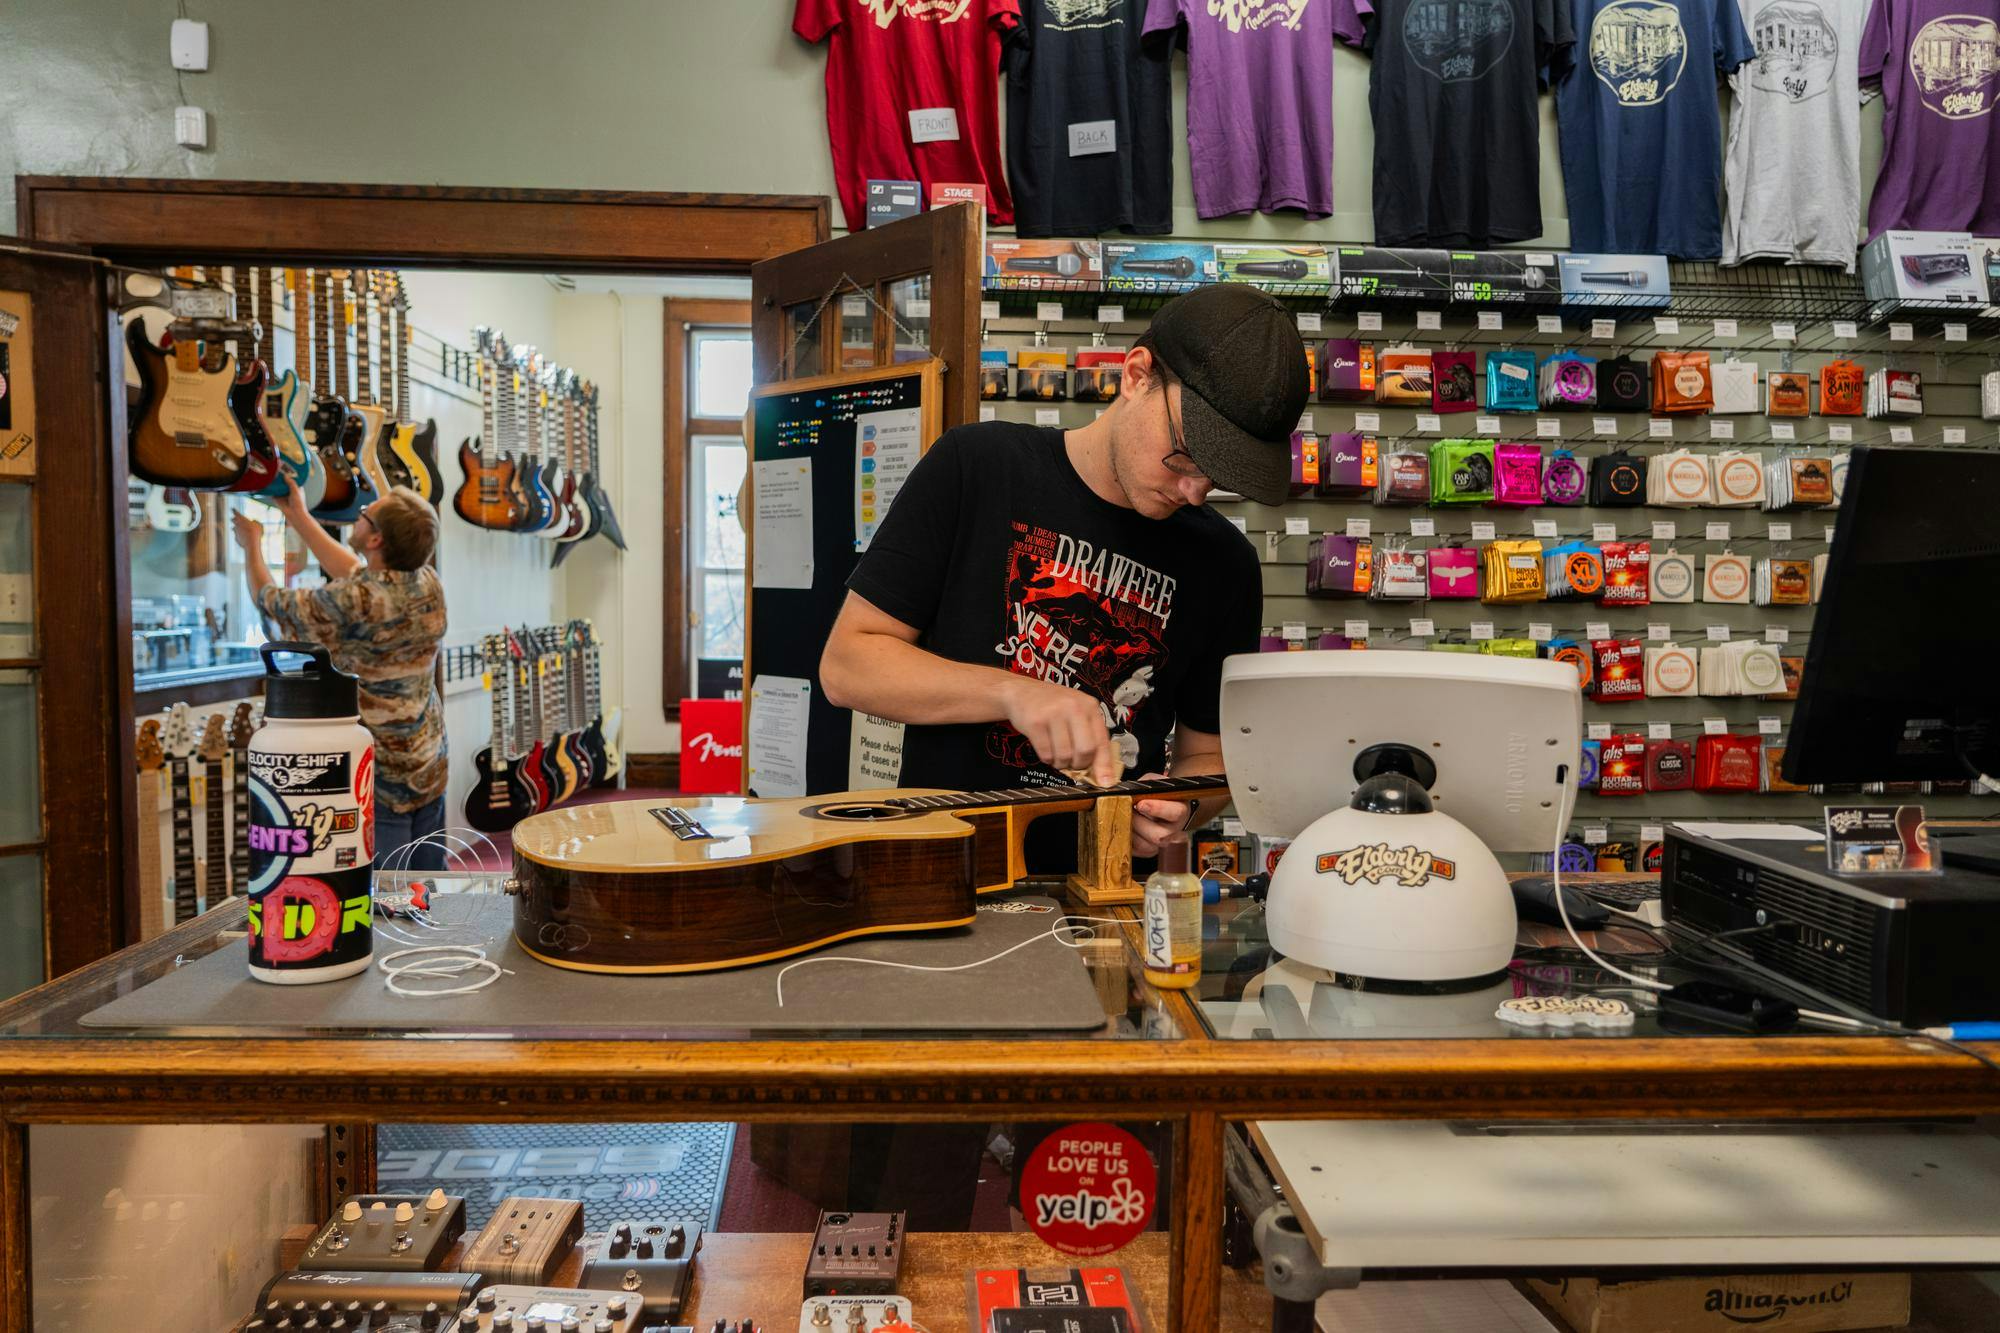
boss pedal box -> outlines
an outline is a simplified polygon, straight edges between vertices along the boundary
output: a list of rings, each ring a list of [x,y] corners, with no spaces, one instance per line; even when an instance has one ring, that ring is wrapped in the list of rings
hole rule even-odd
[[[500,1284],[480,1288],[470,1305],[459,1312],[459,1333],[549,1333],[639,1333],[645,1322],[639,1298],[627,1294],[541,1286]]]
[[[577,1285],[594,1290],[636,1294],[650,1323],[672,1321],[684,1307],[702,1234],[701,1226],[690,1223],[665,1225],[619,1222],[603,1235],[583,1265]]]
[[[582,1236],[582,1203],[573,1200],[512,1196],[501,1202],[475,1240],[461,1253],[459,1269],[484,1273],[491,1283],[546,1284]]]
[[[799,1333],[875,1333],[879,1329],[889,1333],[913,1333],[913,1314],[910,1302],[902,1296],[826,1296],[808,1298],[801,1307]]]
[[[440,1267],[451,1246],[465,1230],[465,1200],[434,1188],[428,1196],[377,1194],[351,1195],[315,1234],[301,1257],[299,1268],[351,1271],[433,1271]]]
[[[485,1281],[479,1273],[333,1270],[300,1270],[283,1273],[269,1281],[259,1295],[258,1312],[244,1328],[244,1333],[283,1333],[304,1328],[308,1318],[316,1319],[318,1329],[332,1329],[336,1316],[343,1321],[338,1327],[348,1333],[452,1333],[456,1314],[473,1300]]]
[[[905,1213],[822,1211],[808,1257],[803,1294],[806,1298],[841,1295],[886,1296],[897,1292],[903,1258]]]

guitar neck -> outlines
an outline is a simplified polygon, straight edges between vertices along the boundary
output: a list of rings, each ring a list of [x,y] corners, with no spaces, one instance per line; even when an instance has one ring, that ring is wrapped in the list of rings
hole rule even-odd
[[[317,271],[308,273],[308,282],[316,287],[313,304],[318,358],[317,373],[322,379],[316,382],[325,397],[340,397],[341,386],[335,370],[332,348],[332,281],[330,275]]]
[[[169,760],[172,771],[171,785],[175,923],[192,919],[197,913],[197,903],[192,825],[192,803],[189,766],[192,759],[184,756]]]
[[[371,361],[369,325],[370,294],[365,275],[354,282],[350,298],[348,279],[342,278],[343,323],[351,326],[354,336],[355,383],[357,401],[364,405],[373,405],[377,398],[376,372]]]
[[[1069,803],[1121,796],[1138,797],[1166,795],[1227,794],[1227,780],[1221,775],[1194,775],[1185,777],[1132,780],[1103,787],[1072,785],[1007,789],[932,796],[891,798],[884,804],[903,810],[940,811],[979,809],[1052,803]]]
[[[332,304],[332,341],[333,377],[338,395],[350,403],[356,400],[355,381],[350,374],[351,368],[348,349],[349,310],[344,274],[334,274],[329,277],[330,300]]]
[[[395,405],[398,397],[394,380],[395,363],[390,329],[391,307],[382,281],[383,275],[378,272],[370,274],[370,302],[373,307],[377,333],[377,347],[376,368],[378,399],[387,411],[389,420],[400,423],[401,417]]]
[[[205,842],[207,857],[204,867],[202,899],[205,908],[211,908],[222,901],[227,880],[225,810],[222,760],[206,760],[205,805]]]
[[[490,752],[495,768],[503,766],[507,758],[507,738],[503,719],[502,678],[502,666],[494,660],[494,654],[490,643],[486,651],[488,677],[491,689],[491,731]]]
[[[400,423],[410,423],[410,395],[408,357],[411,334],[407,316],[407,307],[401,293],[400,276],[395,279],[397,292],[393,306],[396,322],[396,337],[394,341],[396,372],[394,379],[395,403],[395,416]]]
[[[230,882],[232,895],[243,895],[247,893],[249,858],[248,830],[249,826],[248,769],[247,748],[238,748],[234,751],[233,806],[230,847]]]

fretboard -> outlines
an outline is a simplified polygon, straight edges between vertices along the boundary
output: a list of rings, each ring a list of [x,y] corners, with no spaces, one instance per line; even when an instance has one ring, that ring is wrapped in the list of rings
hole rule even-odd
[[[1072,785],[1007,789],[891,799],[884,803],[899,809],[932,811],[1069,801],[1116,796],[1153,796],[1226,787],[1226,778],[1221,775],[1192,775],[1194,776],[1135,780],[1104,787]]]

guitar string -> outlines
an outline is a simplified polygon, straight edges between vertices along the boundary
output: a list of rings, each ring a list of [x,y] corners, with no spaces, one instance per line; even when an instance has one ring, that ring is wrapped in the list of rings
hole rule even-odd
[[[1044,939],[1054,938],[1063,947],[1076,950],[1097,938],[1097,933],[1090,925],[1078,926],[1064,924],[1070,922],[1091,922],[1124,925],[1137,924],[1121,919],[1063,914],[1050,929],[981,960],[953,966],[925,965],[847,955],[816,956],[794,962],[781,969],[775,979],[778,1007],[784,1007],[784,977],[793,970],[809,965],[829,963],[850,963],[922,972],[945,973],[965,971],[985,966]],[[1063,939],[1064,931],[1075,935],[1074,939]]]

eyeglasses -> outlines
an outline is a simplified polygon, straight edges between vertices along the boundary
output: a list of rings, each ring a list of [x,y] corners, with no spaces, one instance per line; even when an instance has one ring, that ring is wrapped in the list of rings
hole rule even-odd
[[[1186,449],[1184,435],[1174,415],[1168,390],[1173,382],[1163,378],[1162,387],[1163,405],[1167,413],[1170,436],[1175,447],[1162,460],[1163,465],[1177,475],[1185,478],[1207,480],[1205,473]]]

